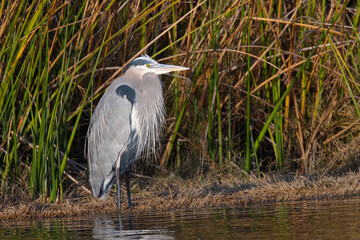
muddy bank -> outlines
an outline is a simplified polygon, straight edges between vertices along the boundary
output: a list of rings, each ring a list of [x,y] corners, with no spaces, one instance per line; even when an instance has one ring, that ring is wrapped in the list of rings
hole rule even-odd
[[[260,203],[339,198],[346,198],[360,195],[360,174],[352,172],[342,176],[319,176],[307,177],[295,175],[288,175],[266,176],[260,179],[250,176],[244,179],[229,175],[221,176],[221,181],[215,176],[204,179],[186,180],[172,176],[147,180],[145,184],[139,180],[134,179],[132,186],[132,195],[134,207],[131,211],[136,214],[145,211],[163,211],[184,208],[194,209],[224,207],[238,207]],[[0,204],[0,221],[11,219],[21,219],[74,216],[113,213],[117,211],[114,191],[105,201],[97,200],[85,193],[78,194],[77,197],[67,197],[63,203],[44,203],[40,200],[15,204]],[[122,190],[123,208],[122,213],[127,214],[130,210],[126,209],[126,192]]]

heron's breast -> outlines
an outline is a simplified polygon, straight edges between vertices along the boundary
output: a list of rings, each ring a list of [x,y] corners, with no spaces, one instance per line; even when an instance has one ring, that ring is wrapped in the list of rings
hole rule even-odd
[[[145,99],[138,99],[133,106],[133,109],[131,117],[131,128],[138,136],[138,140],[139,145],[138,150],[141,151],[145,148],[149,149],[155,147],[155,143],[158,137],[162,123],[164,122],[164,104],[162,95],[157,95],[150,98],[145,101],[141,101]]]

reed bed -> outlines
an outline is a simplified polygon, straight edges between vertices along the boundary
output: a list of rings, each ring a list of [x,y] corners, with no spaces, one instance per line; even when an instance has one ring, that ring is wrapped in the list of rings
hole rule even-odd
[[[133,209],[122,208],[122,213],[126,214],[139,215],[150,212],[171,211],[178,209],[190,209],[194,210],[214,208],[234,208],[279,202],[302,201],[324,201],[332,199],[341,199],[360,196],[360,173],[349,172],[342,176],[318,176],[306,177],[302,175],[287,175],[269,174],[259,179],[256,175],[251,175],[247,178],[239,178],[231,174],[223,175],[220,182],[216,176],[196,177],[188,180],[172,174],[165,177],[160,177],[144,180],[136,179],[133,185]],[[116,194],[103,201],[93,198],[78,189],[75,197],[65,199],[60,203],[43,203],[41,198],[31,201],[23,201],[17,204],[0,204],[0,221],[61,217],[90,216],[116,213]],[[127,200],[125,191],[122,198]]]
[[[65,1],[1,1],[0,10],[1,21],[0,32],[0,151],[1,199],[7,201],[23,198],[40,198],[45,202],[56,202],[64,200],[64,195],[76,187],[87,191],[86,164],[83,154],[85,135],[91,114],[99,98],[106,88],[131,60],[145,53],[162,62],[186,66],[192,69],[181,76],[163,76],[163,82],[168,116],[160,147],[154,152],[154,156],[137,162],[134,171],[142,175],[154,175],[164,171],[188,178],[216,173],[221,177],[225,173],[231,173],[233,168],[243,169],[244,173],[236,176],[241,178],[254,174],[259,177],[268,172],[297,172],[301,174],[322,174],[334,171],[357,170],[360,150],[358,146],[360,113],[359,104],[359,43],[359,8],[356,1],[315,1],[311,0],[285,1],[240,0],[228,1],[168,1],[164,0],[146,1]]]

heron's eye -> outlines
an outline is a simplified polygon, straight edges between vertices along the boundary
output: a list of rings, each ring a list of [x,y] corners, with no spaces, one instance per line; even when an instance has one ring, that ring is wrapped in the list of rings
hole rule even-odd
[[[149,68],[150,66],[150,64],[145,64],[147,65],[145,66]]]

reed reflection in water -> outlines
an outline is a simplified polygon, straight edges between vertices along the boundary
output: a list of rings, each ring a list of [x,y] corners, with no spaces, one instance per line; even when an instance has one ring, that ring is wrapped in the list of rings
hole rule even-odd
[[[183,240],[190,239],[222,239],[226,240],[241,239],[360,239],[360,197],[341,200],[306,201],[286,203],[259,204],[247,207],[214,209],[190,210],[176,210],[164,212],[153,212],[124,214],[120,217],[117,213],[105,216],[87,216],[67,218],[58,218],[27,221],[1,221],[0,226],[0,239],[122,239],[179,239]]]

